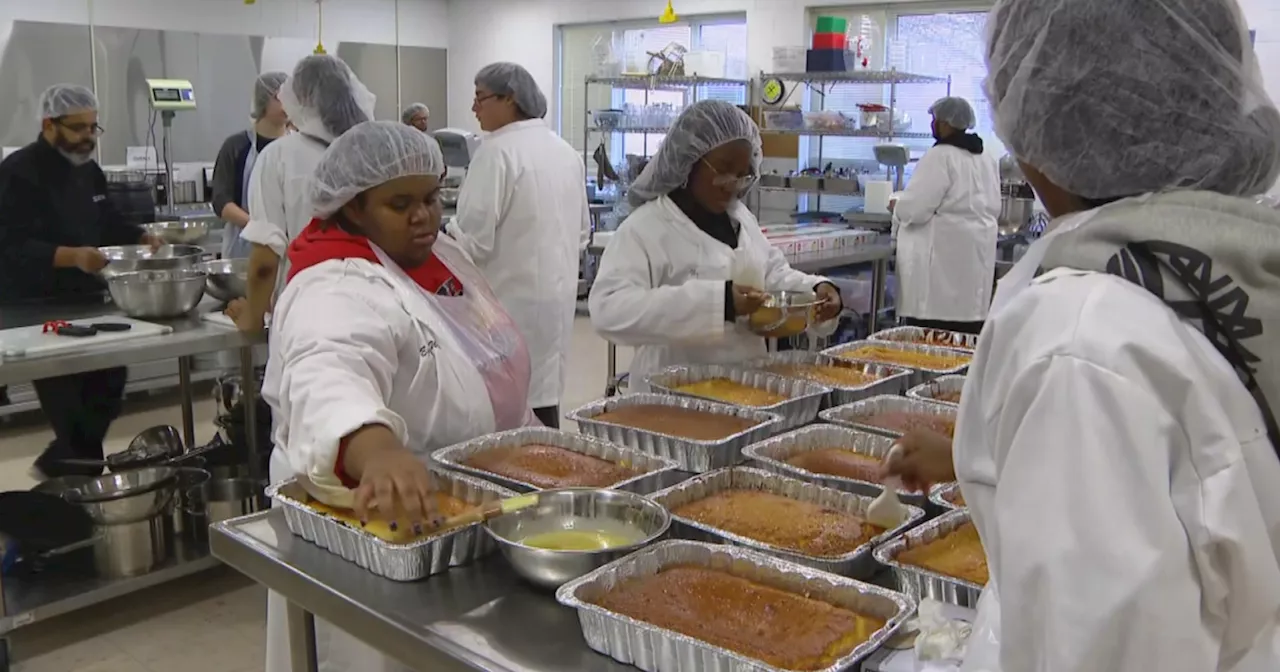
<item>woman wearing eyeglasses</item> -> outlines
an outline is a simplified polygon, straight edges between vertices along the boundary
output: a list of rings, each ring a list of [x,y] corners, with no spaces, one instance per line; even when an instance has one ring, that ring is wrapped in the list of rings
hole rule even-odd
[[[645,391],[644,377],[667,366],[681,364],[724,364],[740,362],[767,353],[764,339],[736,322],[762,306],[765,290],[815,291],[822,301],[819,318],[824,321],[835,318],[843,307],[837,288],[826,279],[793,270],[780,251],[765,238],[754,216],[740,200],[757,180],[762,156],[760,132],[748,115],[732,104],[708,99],[689,106],[675,122],[658,151],[628,192],[631,204],[636,207],[607,246],[588,301],[592,322],[601,335],[615,343],[637,347],[631,369],[630,390]]]

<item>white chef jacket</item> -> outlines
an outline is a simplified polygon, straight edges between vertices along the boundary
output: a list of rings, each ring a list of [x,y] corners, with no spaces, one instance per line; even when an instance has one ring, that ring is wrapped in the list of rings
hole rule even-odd
[[[948,145],[938,145],[928,150],[920,160],[905,190],[896,203],[893,219],[897,235],[897,269],[899,282],[898,313],[902,317],[932,320],[975,322],[985,319],[991,299],[1001,201],[998,163],[994,158]]]
[[[300,234],[312,220],[314,213],[309,193],[309,183],[327,146],[326,141],[295,131],[271,143],[258,157],[249,179],[248,197],[250,220],[241,233],[241,239],[268,247],[281,258],[275,292],[277,298],[283,289],[288,272],[288,261],[285,253],[290,242]]]
[[[484,273],[491,287],[524,335],[533,363],[529,403],[533,409],[558,405],[564,387],[576,305],[580,259],[590,237],[590,224],[584,179],[585,171],[581,154],[547,127],[542,119],[514,122],[486,136],[471,163],[459,195],[457,214],[448,229]]]
[[[760,269],[765,290],[811,291],[826,279],[793,270],[782,253],[765,238],[753,214],[740,202],[733,202],[728,213],[740,226],[737,251],[698,229],[670,198],[665,196],[639,207],[624,221],[607,245],[589,296],[591,324],[607,340],[637,348],[630,369],[629,390],[647,391],[646,376],[668,366],[683,364],[734,364],[767,353],[765,339],[750,332],[744,325],[725,322],[725,285],[744,256]]]

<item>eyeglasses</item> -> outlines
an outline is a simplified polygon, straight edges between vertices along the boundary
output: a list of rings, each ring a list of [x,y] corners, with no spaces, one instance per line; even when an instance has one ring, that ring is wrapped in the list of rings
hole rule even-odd
[[[741,193],[746,191],[753,187],[759,177],[755,173],[742,176],[726,175],[712,165],[704,158],[699,160],[710,170],[715,174],[712,180],[713,185],[723,188],[732,189],[737,192]]]
[[[474,97],[473,106],[478,106],[487,101],[488,100],[499,97],[498,94],[490,93]]]
[[[70,124],[66,123],[60,118],[54,118],[52,121],[56,124],[74,133],[82,135],[90,132],[95,136],[100,136],[106,131],[103,127],[96,123],[89,124],[83,123]]]

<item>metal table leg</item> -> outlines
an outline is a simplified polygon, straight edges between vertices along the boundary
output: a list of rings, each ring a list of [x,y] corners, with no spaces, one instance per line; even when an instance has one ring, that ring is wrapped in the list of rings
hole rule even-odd
[[[878,331],[878,323],[880,312],[884,309],[886,290],[888,266],[888,259],[884,258],[875,261],[873,265],[871,314],[869,318],[869,334]]]
[[[286,614],[292,672],[318,672],[318,666],[316,646],[315,619],[313,615],[294,603],[288,602]]]
[[[614,396],[618,390],[617,367],[617,346],[612,342],[607,342],[607,378],[605,396]]]
[[[240,349],[240,373],[242,384],[242,402],[245,408],[245,431],[249,461],[249,473],[251,481],[256,484],[263,483],[265,476],[262,472],[262,460],[258,443],[257,418],[257,400],[259,391],[254,364],[253,346],[245,346]],[[260,501],[258,505],[262,506],[264,502]]]
[[[183,356],[178,358],[178,371],[182,413],[182,424],[183,440],[187,451],[195,447],[196,442],[194,423],[193,395],[191,381],[192,358]]]

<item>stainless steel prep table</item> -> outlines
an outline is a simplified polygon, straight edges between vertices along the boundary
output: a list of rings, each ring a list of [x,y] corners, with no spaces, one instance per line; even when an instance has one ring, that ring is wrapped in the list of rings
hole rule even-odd
[[[459,670],[484,670],[494,672],[619,672],[636,669],[589,650],[582,637],[577,612],[559,605],[551,592],[538,591],[515,576],[500,555],[417,582],[400,584],[374,575],[290,533],[280,510],[272,510],[212,525],[209,544],[215,557],[289,600],[289,632],[295,672],[315,671],[314,650],[314,618],[321,618],[411,668],[444,672]]]

